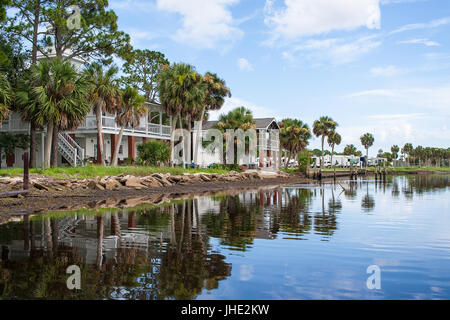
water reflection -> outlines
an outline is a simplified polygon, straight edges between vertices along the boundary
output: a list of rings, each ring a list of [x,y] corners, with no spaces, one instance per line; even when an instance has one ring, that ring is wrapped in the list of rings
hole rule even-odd
[[[290,240],[307,240],[302,250],[322,254],[321,259],[329,258],[329,265],[342,261],[336,258],[336,248],[331,247],[334,237],[338,241],[347,234],[352,234],[340,248],[343,260],[348,264],[346,255],[355,255],[355,247],[348,245],[363,223],[371,223],[361,216],[349,215],[360,207],[358,212],[381,219],[383,203],[390,201],[410,202],[416,197],[427,194],[448,196],[449,176],[388,177],[385,182],[365,181],[344,181],[337,185],[281,187],[242,192],[236,195],[218,195],[210,197],[200,197],[149,208],[106,210],[101,213],[83,210],[66,214],[54,214],[44,217],[24,218],[23,222],[0,225],[1,260],[0,265],[0,298],[95,299],[186,299],[203,298],[205,293],[218,292],[229,282],[238,287],[245,281],[251,281],[253,273],[274,283],[285,283],[286,274],[279,276],[275,269],[257,272],[265,265],[236,264],[238,270],[233,267],[235,259],[249,257],[255,252],[261,252],[258,259],[265,261],[264,249],[270,250],[270,243],[279,244],[284,258],[299,264],[302,251],[292,251]],[[72,264],[80,265],[82,273],[82,291],[69,291],[66,286],[66,268]],[[339,288],[333,288],[324,280],[321,285],[330,287],[330,298],[340,297]],[[245,298],[265,298],[261,291],[247,292]],[[368,293],[361,288],[352,296],[361,298]],[[440,238],[440,247],[450,244],[449,238]],[[385,232],[383,239],[396,236],[380,228],[377,232]],[[238,295],[222,293],[219,297],[235,299]],[[296,295],[293,290],[293,298],[308,297],[304,291]],[[367,249],[363,250],[358,260],[366,260]],[[301,263],[313,264],[313,259],[304,258]],[[309,276],[299,272],[293,279]],[[445,296],[449,291],[448,285],[441,293]],[[239,280],[233,278],[234,273],[241,273]],[[380,225],[384,228],[388,223],[384,219]],[[280,288],[279,297],[286,288]],[[450,222],[441,218],[440,223]],[[337,238],[342,225],[343,229]]]

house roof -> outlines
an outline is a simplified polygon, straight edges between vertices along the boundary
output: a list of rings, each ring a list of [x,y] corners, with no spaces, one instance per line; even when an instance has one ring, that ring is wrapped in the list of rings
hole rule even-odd
[[[275,118],[255,118],[254,120],[256,127],[257,130],[265,130],[270,129],[271,126],[274,125],[274,129],[279,129],[278,125]],[[202,128],[203,130],[207,130],[212,128],[220,121],[208,121],[203,123]]]

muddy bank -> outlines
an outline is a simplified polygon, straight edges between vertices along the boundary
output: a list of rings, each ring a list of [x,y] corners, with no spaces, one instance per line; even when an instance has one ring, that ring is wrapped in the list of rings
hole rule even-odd
[[[270,186],[284,185],[294,183],[310,183],[310,180],[301,175],[273,174],[263,174],[256,172],[249,173],[231,173],[226,175],[202,174],[175,176],[156,174],[146,177],[122,176],[91,179],[66,179],[62,180],[39,177],[32,177],[30,184],[30,193],[26,196],[19,196],[15,198],[0,198],[0,223],[10,220],[14,216],[24,214],[37,214],[49,211],[68,210],[74,210],[83,208],[114,207],[130,207],[143,203],[157,204],[169,200],[175,200],[180,198],[188,198],[205,193],[262,188]],[[0,178],[0,192],[12,191],[22,189],[22,179]]]

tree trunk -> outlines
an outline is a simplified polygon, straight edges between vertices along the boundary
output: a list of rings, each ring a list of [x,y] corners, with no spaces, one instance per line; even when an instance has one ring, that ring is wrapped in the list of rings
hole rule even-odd
[[[58,147],[59,137],[58,139],[59,130],[57,126],[55,125],[54,124],[53,131],[52,143],[51,158],[51,166],[53,167],[57,167],[58,165]]]
[[[172,118],[172,122],[171,141],[170,140],[171,148],[171,166],[174,167],[174,132],[176,129],[176,125],[177,117],[173,117],[175,118]]]
[[[334,174],[335,177],[335,170],[336,172],[335,167],[335,165],[333,161],[334,147],[334,143],[332,146],[331,160],[331,164],[333,168]]]
[[[369,167],[369,163],[368,160],[369,162],[368,153],[368,148],[366,148],[366,167]]]
[[[182,134],[182,142],[181,140],[182,145],[183,161],[183,169],[187,168],[186,167],[186,154],[184,140],[184,134]],[[181,131],[183,129],[182,124],[181,113],[178,117],[180,127]]]
[[[33,120],[32,122],[31,120],[30,127],[30,146],[29,155],[30,153],[29,166],[31,168],[36,168],[36,127]]]
[[[36,0],[34,11],[33,31],[32,48],[32,65],[35,65],[37,62],[37,54],[38,48],[37,44],[38,40],[38,32],[40,16],[41,0]],[[30,154],[29,164],[30,168],[36,168],[36,126],[34,121],[30,121],[30,150],[29,154]]]
[[[197,129],[196,139],[194,149],[194,163],[197,168],[198,165],[198,153],[199,145],[201,141],[202,126],[204,118],[204,115],[206,111],[206,106],[203,106],[203,110],[202,111],[200,120],[200,124]]]
[[[288,169],[288,166],[290,162],[291,158],[291,153],[289,153],[289,156],[285,164],[285,169]]]
[[[119,135],[117,140],[116,145],[111,163],[111,166],[117,166],[118,164],[118,155],[119,151],[123,136],[124,128],[125,127],[121,127]]]
[[[97,101],[96,106],[96,111],[97,131],[97,143],[99,147],[101,160],[102,160],[102,166],[106,166],[104,147],[102,135],[102,108],[100,102],[101,101]],[[99,156],[98,154],[97,157]]]
[[[191,135],[192,127],[192,120],[190,116],[187,118],[188,122],[188,130],[189,134],[188,141],[188,150],[186,154],[186,155],[190,157],[187,159],[188,164],[188,168],[190,168],[192,163],[192,156],[191,152],[192,148],[192,133]]]
[[[50,168],[51,149],[52,144],[53,130],[54,125],[53,123],[49,123],[47,127],[47,135],[45,141],[45,153],[44,151],[45,159],[45,168]]]
[[[324,158],[324,145],[325,135],[322,135],[321,147],[322,149],[322,154],[320,167],[321,171],[323,170]]]

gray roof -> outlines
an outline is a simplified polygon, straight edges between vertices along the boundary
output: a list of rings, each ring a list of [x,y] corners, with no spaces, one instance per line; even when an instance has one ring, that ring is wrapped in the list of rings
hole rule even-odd
[[[264,130],[268,129],[271,124],[275,123],[277,129],[279,128],[275,118],[255,118],[254,120],[256,127],[256,129],[260,130]],[[208,121],[203,123],[202,128],[203,130],[207,130],[212,128],[219,122],[217,121]]]

